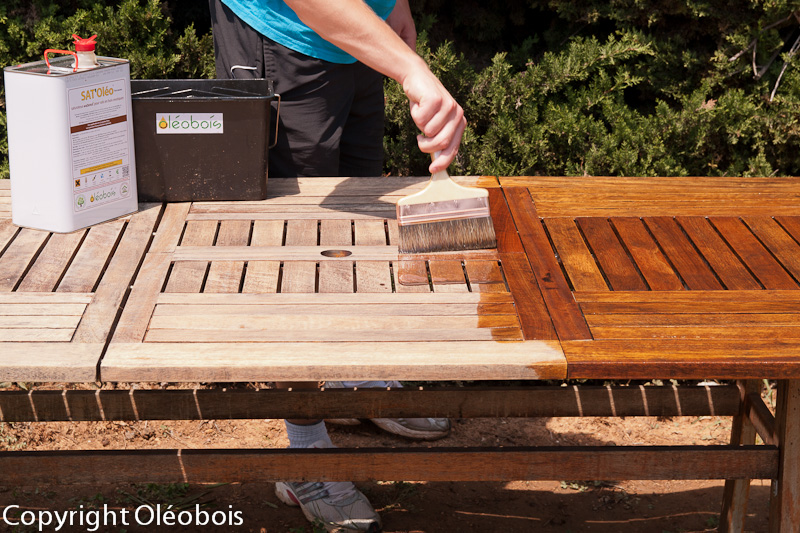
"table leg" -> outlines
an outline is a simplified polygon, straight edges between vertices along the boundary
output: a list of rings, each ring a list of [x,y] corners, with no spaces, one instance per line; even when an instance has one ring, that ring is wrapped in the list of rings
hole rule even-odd
[[[778,382],[778,393],[776,409],[776,429],[777,441],[780,449],[778,478],[772,481],[770,496],[770,508],[769,529],[770,533],[795,533],[800,531],[800,380],[782,380]]]
[[[726,480],[725,484],[722,509],[718,533],[738,533],[743,532],[750,486],[750,479],[736,479],[734,480]],[[750,445],[755,444],[756,431],[744,410],[744,403],[748,393],[760,391],[761,384],[759,380],[741,380],[737,382],[739,388],[742,408],[740,413],[733,418],[731,433],[731,445]]]

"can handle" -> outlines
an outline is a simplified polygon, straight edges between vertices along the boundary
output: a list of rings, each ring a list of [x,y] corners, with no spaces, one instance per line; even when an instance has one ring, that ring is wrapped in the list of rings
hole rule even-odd
[[[44,56],[46,64],[47,64],[48,68],[52,68],[51,67],[49,60],[48,54],[53,53],[65,54],[69,54],[73,56],[75,60],[75,65],[73,69],[73,73],[77,71],[78,61],[77,53],[72,51],[67,50],[51,49],[46,49],[44,52]]]
[[[278,140],[278,127],[280,115],[281,95],[275,92],[274,96],[277,97],[277,110],[275,124],[275,141],[267,147],[270,149],[274,148],[277,144]]]

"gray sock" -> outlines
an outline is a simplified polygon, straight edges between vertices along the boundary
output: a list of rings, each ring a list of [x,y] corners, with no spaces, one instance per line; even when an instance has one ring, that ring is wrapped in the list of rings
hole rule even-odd
[[[325,425],[323,420],[311,425],[301,425],[295,424],[285,421],[286,429],[290,444],[289,448],[307,448],[319,441],[324,441],[329,447],[333,447]]]

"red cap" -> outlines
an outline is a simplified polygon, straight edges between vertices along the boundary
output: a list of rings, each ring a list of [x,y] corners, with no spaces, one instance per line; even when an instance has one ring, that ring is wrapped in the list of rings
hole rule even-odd
[[[89,38],[84,39],[75,34],[71,35],[74,39],[75,50],[81,52],[94,51],[96,43],[95,42],[97,35],[93,35]]]

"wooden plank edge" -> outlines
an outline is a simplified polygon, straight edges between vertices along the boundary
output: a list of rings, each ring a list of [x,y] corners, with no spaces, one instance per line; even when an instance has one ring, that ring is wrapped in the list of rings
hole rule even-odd
[[[260,390],[218,389],[137,390],[54,390],[0,391],[0,422],[250,419],[306,418],[384,418],[429,416],[455,418],[499,417],[660,416],[733,416],[740,412],[739,394],[736,386],[658,387],[568,387],[538,386],[534,387],[450,387],[425,390],[401,389]]]
[[[314,449],[106,450],[15,452],[0,452],[0,466],[4,472],[3,483],[9,486],[27,486],[49,484],[158,482],[163,483],[177,482],[198,483],[290,481],[294,480],[337,481],[407,480],[456,481],[659,479],[717,479],[732,478],[771,479],[777,475],[779,450],[773,446],[735,446],[539,447],[489,448],[404,448]]]

